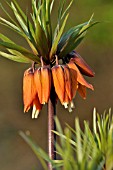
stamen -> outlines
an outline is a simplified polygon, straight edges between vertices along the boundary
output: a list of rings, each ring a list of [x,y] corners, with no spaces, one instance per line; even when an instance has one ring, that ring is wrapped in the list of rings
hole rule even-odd
[[[35,115],[35,119],[38,118],[39,114],[39,110],[36,110]]]
[[[75,108],[73,101],[72,101],[69,103],[68,110],[70,112],[74,111],[71,109]]]
[[[32,119],[36,118],[35,117],[36,111],[36,107],[37,106],[33,105],[32,115]]]
[[[67,108],[68,108],[68,103],[64,102],[66,103],[63,103],[64,107]]]

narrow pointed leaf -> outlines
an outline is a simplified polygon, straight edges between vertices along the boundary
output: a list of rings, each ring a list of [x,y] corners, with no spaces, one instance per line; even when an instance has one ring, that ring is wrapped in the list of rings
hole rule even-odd
[[[64,46],[62,46],[62,50],[60,47],[59,52],[60,52],[58,56],[60,57],[58,58],[61,58],[65,56],[72,51],[80,44],[83,39],[84,39],[85,35],[84,33],[91,27],[98,23],[99,22],[93,22],[95,23],[91,23],[90,25],[85,26],[85,28],[84,30],[82,26],[81,29],[80,28],[75,31],[72,31],[71,35],[67,38],[66,37],[66,42],[67,43],[63,42]],[[82,28],[83,30],[82,32],[81,30]]]
[[[46,27],[47,37],[49,49],[51,48],[52,44],[52,29],[51,24],[50,11],[51,4],[50,0],[47,0],[46,3]]]
[[[17,55],[13,55],[0,51],[0,55],[6,58],[17,62],[24,63],[29,63],[31,61],[26,58],[21,56],[22,55],[15,56]]]
[[[73,3],[73,0],[71,0],[71,1],[63,13],[61,17],[61,19],[65,18],[65,17],[67,14],[70,8]]]
[[[36,30],[35,35],[36,39],[37,47],[38,50],[40,55],[44,57],[46,57],[48,54],[48,45],[46,37],[44,32],[38,20],[38,17],[36,20]]]
[[[56,53],[58,44],[62,34],[65,26],[66,24],[66,22],[68,18],[69,14],[66,15],[68,16],[66,16],[61,28],[57,36],[57,37],[53,43],[50,54],[50,59],[52,59],[53,55],[57,54]]]
[[[0,46],[10,49],[16,50],[17,51],[21,53],[27,57],[29,59],[38,63],[41,61],[39,60],[38,56],[36,56],[33,54],[29,52],[29,51],[22,47],[18,45],[11,43],[5,42],[0,40]]]
[[[2,23],[0,24],[4,23],[8,26],[15,31],[19,33],[21,33],[21,31],[17,26],[5,19],[1,17],[0,16],[0,20]]]
[[[61,52],[62,50],[67,44],[72,35],[74,34],[74,36],[77,36],[82,28],[83,28],[83,26],[87,25],[88,22],[85,22],[85,23],[78,25],[68,30],[68,31],[63,34],[59,42],[57,51],[59,54],[60,50]]]
[[[27,17],[20,7],[16,1],[17,0],[13,0],[14,3],[16,7],[20,13],[22,17],[23,17],[25,21],[27,21]]]
[[[31,148],[38,158],[39,158],[39,156],[43,158],[45,160],[52,163],[52,161],[49,157],[41,148],[36,145],[30,137],[30,136],[25,135],[21,130],[19,133],[20,135],[26,142]]]
[[[20,15],[19,14],[14,4],[12,3],[14,2],[11,2],[11,6],[16,18],[21,26],[25,33],[28,34],[28,30],[26,25],[24,21]]]

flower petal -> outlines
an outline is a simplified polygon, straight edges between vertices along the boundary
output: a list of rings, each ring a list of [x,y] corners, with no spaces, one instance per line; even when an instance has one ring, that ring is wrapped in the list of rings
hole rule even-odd
[[[42,89],[41,76],[41,68],[39,68],[35,70],[34,75],[34,80],[36,88],[36,89],[40,103],[42,103]]]
[[[78,86],[78,91],[80,95],[83,99],[86,99],[86,87],[80,84]]]
[[[53,81],[56,93],[61,102],[62,104],[64,100],[64,94],[65,90],[64,85],[64,75],[63,68],[59,65],[57,65],[53,67],[52,70]]]
[[[36,90],[34,82],[34,74],[32,68],[31,68],[27,70],[26,70],[24,74],[23,81],[23,96],[24,108],[24,112],[28,112],[28,111],[32,105],[32,103],[36,96]]]
[[[68,101],[70,99],[71,102],[72,98],[72,93],[71,82],[71,78],[70,71],[69,67],[65,65],[64,67],[63,65],[64,72],[65,86],[65,94],[66,92],[69,98]]]
[[[76,70],[70,68],[71,82],[72,98],[72,100],[75,96],[77,91],[77,84],[78,86],[77,78],[77,74]]]
[[[71,61],[68,63],[69,68],[70,68],[76,71],[77,73],[77,81],[81,84],[87,87],[87,88],[91,88],[89,89],[94,90],[93,86],[87,82],[84,78],[75,64]]]
[[[95,73],[94,72],[91,68],[84,60],[79,54],[74,51],[72,55],[72,58],[69,60],[75,62],[78,67],[79,65],[79,69],[81,73],[85,75],[90,77],[94,77]]]
[[[51,75],[50,68],[47,66],[43,66],[41,69],[41,76],[42,90],[42,99],[41,103],[43,104],[47,103],[50,97],[51,85]]]

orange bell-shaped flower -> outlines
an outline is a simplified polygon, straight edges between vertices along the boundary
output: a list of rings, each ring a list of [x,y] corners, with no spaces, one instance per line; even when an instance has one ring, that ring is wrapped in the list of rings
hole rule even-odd
[[[65,87],[64,74],[63,67],[60,65],[58,65],[58,60],[56,57],[56,65],[52,67],[52,72],[53,82],[55,90],[56,93],[58,97],[62,104],[63,104],[64,100],[65,89],[64,85]]]
[[[43,104],[47,103],[49,99],[50,95],[51,87],[51,71],[49,66],[45,66],[43,63],[42,59],[41,58],[42,65],[43,66],[35,70],[34,76],[35,86],[36,84],[36,89],[39,99],[40,103]]]
[[[28,111],[32,105],[35,98],[36,98],[36,93],[37,95],[35,86],[34,81],[34,75],[33,70],[34,69],[30,68],[29,69],[25,71],[23,79],[23,96],[24,108],[24,112],[28,112]]]

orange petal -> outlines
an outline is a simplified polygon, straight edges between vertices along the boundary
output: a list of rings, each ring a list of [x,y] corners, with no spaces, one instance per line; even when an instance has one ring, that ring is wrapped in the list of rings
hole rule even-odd
[[[33,102],[33,107],[32,114],[32,118],[37,118],[41,109],[42,109],[42,104],[40,104],[38,97],[38,95]]]
[[[35,70],[34,75],[34,80],[36,88],[36,89],[40,103],[42,102],[42,89],[41,76],[41,68],[39,68]]]
[[[42,102],[40,103],[44,104],[47,103],[50,97],[51,85],[51,75],[50,68],[47,66],[43,66],[41,69],[41,75],[42,89]]]
[[[64,91],[65,93],[64,84],[64,75],[63,68],[59,65],[57,65],[53,67],[52,70],[53,81],[56,93],[61,102],[62,104],[64,100]]]
[[[65,65],[64,67],[63,65],[64,72],[65,86],[65,94],[66,92],[69,97],[68,101],[70,98],[70,102],[72,99],[72,95],[71,82],[71,78],[70,71],[69,67]]]
[[[78,86],[77,77],[77,72],[75,70],[70,68],[71,84],[72,96],[72,100],[75,96],[77,91],[77,84]]]
[[[24,112],[27,112],[30,108],[32,105],[32,103],[36,96],[36,89],[34,83],[34,74],[32,68],[31,68],[27,70],[26,70],[24,74],[23,81],[23,94],[24,108]]]
[[[73,53],[73,57],[69,60],[75,62],[79,67],[80,72],[85,75],[90,77],[94,77],[95,73],[93,71],[90,67],[78,53],[74,52]]]
[[[84,78],[75,64],[71,61],[68,63],[69,68],[70,68],[76,71],[77,73],[77,81],[81,84],[87,87],[88,88],[89,88],[93,90],[94,90],[93,86],[87,82]]]
[[[80,84],[78,86],[78,91],[80,95],[83,99],[86,99],[86,87]]]

